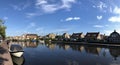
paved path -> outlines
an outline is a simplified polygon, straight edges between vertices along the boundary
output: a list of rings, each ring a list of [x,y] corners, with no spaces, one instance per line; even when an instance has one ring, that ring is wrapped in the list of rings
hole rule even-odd
[[[4,42],[2,43],[0,43],[0,65],[13,65],[12,60],[10,54],[8,50],[8,47],[6,43]]]

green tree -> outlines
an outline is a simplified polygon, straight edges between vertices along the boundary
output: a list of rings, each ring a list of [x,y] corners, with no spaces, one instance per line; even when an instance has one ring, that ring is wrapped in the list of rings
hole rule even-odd
[[[3,40],[5,39],[6,35],[6,30],[5,32],[6,26],[4,25],[4,21],[0,19],[0,35],[2,36]]]

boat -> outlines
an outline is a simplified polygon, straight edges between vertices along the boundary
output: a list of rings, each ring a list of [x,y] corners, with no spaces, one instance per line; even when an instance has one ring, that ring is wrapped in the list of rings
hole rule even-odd
[[[11,56],[13,61],[13,64],[16,65],[23,65],[24,64],[24,60],[25,60],[23,56],[19,57]]]
[[[18,44],[12,44],[9,49],[9,50],[11,54],[12,55],[17,57],[21,57],[23,55],[24,51],[22,47],[23,46],[21,46]]]

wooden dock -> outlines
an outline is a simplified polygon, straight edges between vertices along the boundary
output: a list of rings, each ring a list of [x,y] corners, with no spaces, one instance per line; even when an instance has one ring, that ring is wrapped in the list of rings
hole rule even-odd
[[[13,65],[12,59],[10,54],[8,50],[8,46],[5,42],[1,42],[3,43],[0,43],[0,65]]]

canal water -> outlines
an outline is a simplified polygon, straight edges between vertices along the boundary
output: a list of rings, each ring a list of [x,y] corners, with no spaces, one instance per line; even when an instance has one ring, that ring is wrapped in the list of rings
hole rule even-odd
[[[12,56],[13,61],[14,65],[120,65],[120,48],[116,47],[103,47],[95,46],[79,45],[66,45],[61,43],[61,44],[46,43],[42,44],[44,43],[39,43],[31,42],[33,43],[27,42],[28,43],[20,42],[15,42],[11,44],[19,44],[24,47],[24,52],[23,56],[19,58]]]

